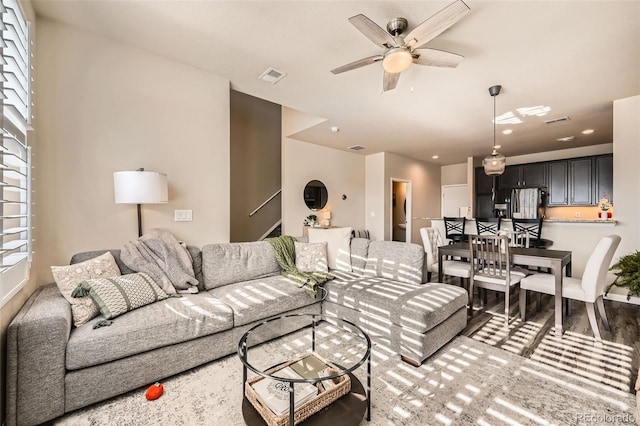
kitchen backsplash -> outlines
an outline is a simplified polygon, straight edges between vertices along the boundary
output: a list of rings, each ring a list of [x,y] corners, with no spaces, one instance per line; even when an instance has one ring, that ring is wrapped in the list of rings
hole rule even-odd
[[[600,210],[597,206],[585,206],[583,207],[546,207],[545,217],[548,219],[598,219]],[[615,218],[614,208],[608,210],[614,214],[611,215]]]

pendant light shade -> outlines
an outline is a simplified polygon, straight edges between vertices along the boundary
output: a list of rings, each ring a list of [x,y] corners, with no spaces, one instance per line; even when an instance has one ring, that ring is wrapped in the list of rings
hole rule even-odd
[[[503,174],[505,169],[506,161],[506,157],[498,152],[494,148],[490,156],[485,157],[482,164],[484,168],[485,174],[491,176],[495,176]]]
[[[497,151],[496,138],[496,96],[500,93],[501,87],[500,85],[496,85],[489,88],[489,92],[494,101],[493,118],[493,138],[492,153],[483,159],[483,165],[485,174],[489,176],[495,176],[502,175],[504,172],[506,164],[506,157]]]

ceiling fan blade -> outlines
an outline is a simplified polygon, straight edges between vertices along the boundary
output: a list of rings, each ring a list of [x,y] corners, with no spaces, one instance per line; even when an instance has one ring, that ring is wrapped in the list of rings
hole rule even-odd
[[[384,73],[383,80],[383,91],[388,91],[393,90],[396,86],[398,82],[400,75],[400,73],[390,73],[385,71]]]
[[[413,63],[421,65],[456,68],[464,58],[464,56],[449,52],[435,49],[425,48],[421,48],[414,51],[414,55],[419,54],[418,58],[414,56]]]
[[[374,43],[377,45],[385,47],[391,47],[397,45],[391,35],[363,14],[359,14],[349,18],[349,21],[363,34]]]
[[[409,47],[415,48],[428,42],[450,27],[467,14],[471,9],[461,0],[457,0],[432,16],[413,29],[405,38],[405,44]]]
[[[343,72],[348,71],[361,67],[372,64],[383,59],[383,55],[377,55],[358,60],[353,62],[331,70],[332,74],[338,74]]]

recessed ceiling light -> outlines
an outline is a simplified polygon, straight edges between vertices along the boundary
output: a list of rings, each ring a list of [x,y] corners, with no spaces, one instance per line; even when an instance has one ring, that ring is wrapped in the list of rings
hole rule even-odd
[[[514,131],[511,129],[506,129],[502,131],[503,134],[508,135],[512,133]]]
[[[586,129],[582,131],[583,132],[581,133],[586,135],[594,133],[594,130],[592,129]]]
[[[574,140],[575,138],[575,136],[567,136],[569,137],[557,138],[556,141],[561,142],[569,142]]]
[[[339,132],[340,128],[339,130],[339,127],[335,126],[331,126],[333,127],[330,127],[331,132],[335,133]]]
[[[440,157],[438,155],[434,155],[433,154],[432,159],[437,159]]]

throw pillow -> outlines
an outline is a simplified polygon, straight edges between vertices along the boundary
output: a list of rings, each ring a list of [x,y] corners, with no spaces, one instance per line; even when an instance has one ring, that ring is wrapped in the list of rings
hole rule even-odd
[[[310,243],[314,243],[327,242],[327,255],[328,265],[330,269],[335,269],[348,272],[352,272],[350,247],[351,231],[351,227],[343,228],[309,228],[308,233]]]
[[[294,242],[296,255],[295,262],[297,269],[303,272],[316,272],[314,271],[328,272],[327,253],[327,242],[317,243],[306,243]]]
[[[88,279],[99,278],[106,278],[122,275],[114,258],[109,251],[99,256],[76,264],[64,266],[51,266],[51,270],[55,281],[62,295],[71,305],[73,321],[75,326],[79,327],[101,313],[90,297],[73,298],[71,294],[80,282]]]
[[[75,297],[89,295],[100,311],[106,319],[110,319],[132,310],[167,298],[169,296],[145,273],[136,273],[110,278],[99,278],[86,280],[79,284],[72,294]]]

